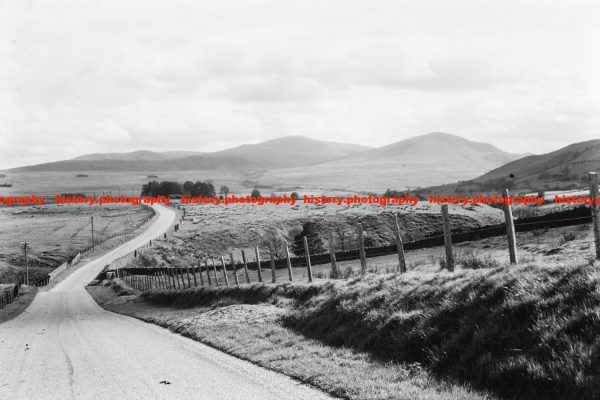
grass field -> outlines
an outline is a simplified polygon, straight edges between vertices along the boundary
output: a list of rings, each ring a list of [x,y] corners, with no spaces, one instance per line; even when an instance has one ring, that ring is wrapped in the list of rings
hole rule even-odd
[[[518,253],[519,264],[530,265],[541,265],[559,263],[564,260],[581,264],[590,263],[594,256],[593,235],[590,224],[517,233]],[[457,271],[509,266],[509,259],[506,238],[502,236],[455,244],[454,249]],[[408,271],[431,273],[441,271],[440,260],[445,258],[445,250],[443,246],[407,251],[405,253]],[[169,257],[167,251],[171,245],[160,240],[151,251],[145,250],[137,261],[130,257],[126,263],[119,263],[119,268],[130,267],[134,265],[159,266],[166,260],[155,252],[158,247],[158,253],[165,251],[165,257]],[[367,258],[368,273],[384,274],[396,272],[398,265],[398,258],[396,254]],[[361,276],[360,260],[351,260],[337,262],[341,277],[347,279]],[[226,286],[220,259],[215,261],[217,272],[215,276],[212,262],[208,262],[210,277],[212,286]],[[317,281],[331,278],[331,263],[312,265],[313,278]],[[306,266],[293,266],[292,271],[293,282],[307,282],[308,273]],[[189,257],[183,260],[179,258],[169,265],[182,267],[205,266],[196,259]],[[201,279],[199,274],[190,274],[189,282],[184,269],[180,284],[187,286],[200,285]],[[289,282],[288,268],[276,268],[276,282]],[[225,256],[229,286],[235,284],[234,272],[230,268],[229,257]],[[238,260],[237,271],[239,282],[245,284],[247,280],[243,267]],[[263,281],[268,283],[273,281],[270,267],[262,268]],[[248,275],[252,283],[258,282],[258,272],[254,269],[249,269]],[[204,284],[208,286],[208,279],[204,271],[202,277]],[[252,252],[249,257],[252,261],[254,256]]]
[[[301,230],[303,222],[314,221],[317,225],[326,250],[328,246],[328,232],[335,229],[336,250],[342,250],[340,235],[344,235],[345,249],[357,248],[357,222],[362,222],[366,236],[374,246],[395,243],[394,212],[400,213],[400,223],[402,227],[404,239],[419,238],[426,234],[441,231],[441,215],[439,205],[424,203],[415,206],[391,206],[365,205],[345,206],[304,204],[300,202],[294,206],[266,204],[262,206],[243,204],[223,206],[206,205],[186,206],[186,219],[180,226],[179,231],[173,234],[167,242],[161,241],[147,253],[148,258],[137,260],[135,264],[140,266],[163,265],[181,267],[196,265],[199,260],[207,256],[219,257],[223,255],[228,262],[230,251],[237,261],[241,260],[241,250],[245,249],[249,262],[254,260],[254,246],[258,245],[261,249],[263,261],[269,258],[267,240],[274,240],[281,244],[284,239],[291,244],[295,232]],[[501,221],[502,214],[500,210],[486,206],[466,208],[452,206],[452,223],[457,228],[471,228]]]
[[[317,340],[308,338],[281,325],[281,319],[288,311],[282,298],[266,298],[259,304],[246,304],[227,295],[223,292],[211,292],[204,302],[182,302],[180,306],[162,306],[131,296],[115,285],[121,297],[115,297],[117,292],[105,286],[92,286],[87,288],[94,298],[106,309],[157,324],[236,356],[262,366],[288,375],[326,391],[337,397],[349,399],[397,399],[402,398],[420,400],[475,400],[494,399],[495,397],[470,390],[466,387],[442,381],[416,363],[381,363],[372,359],[368,353],[360,353],[348,348],[329,346]],[[188,290],[182,298],[193,293]],[[223,293],[222,297],[213,293]],[[200,293],[195,291],[192,297]]]
[[[409,273],[401,275],[388,272],[396,268],[396,256],[368,258],[369,274],[360,277],[358,261],[342,263],[347,271],[341,280],[321,279],[328,274],[330,265],[315,266],[315,284],[307,285],[304,268],[294,268],[296,282],[280,282],[287,279],[287,270],[278,270],[279,284],[270,284],[270,270],[264,272],[266,284],[233,285],[233,274],[229,273],[230,287],[223,287],[222,270],[217,271],[222,287],[193,288],[184,290],[156,290],[112,301],[107,308],[158,324],[264,366],[280,371],[340,396],[351,399],[438,398],[595,399],[600,395],[600,344],[596,338],[600,327],[600,274],[595,260],[590,224],[517,234],[521,266],[509,266],[504,237],[490,238],[457,246],[457,270],[453,273],[440,270],[441,247],[407,252]],[[253,282],[257,276],[251,271]]]
[[[463,268],[454,273],[415,270],[403,275],[381,273],[340,280],[318,280],[312,285],[301,283],[262,284],[145,292],[138,297],[130,296],[113,302],[110,309],[156,323],[258,363],[312,383],[332,393],[353,399],[380,398],[484,398],[483,394],[467,393],[464,386],[494,393],[501,398],[522,399],[596,399],[600,394],[600,345],[596,337],[600,326],[600,305],[598,264],[589,259],[582,263],[574,255],[585,237],[571,239],[570,231],[565,229],[558,233],[562,257],[551,254],[517,267],[483,263],[475,269]],[[342,366],[332,374],[331,364]]]
[[[0,224],[3,228],[0,232],[0,281],[4,275],[13,275],[14,270],[24,268],[22,242],[27,241],[30,245],[28,252],[31,280],[34,280],[37,275],[46,274],[80,251],[91,243],[91,216],[94,216],[95,241],[99,242],[116,233],[137,227],[151,215],[152,211],[144,207],[134,207],[126,205],[111,205],[99,207],[90,207],[86,205],[46,205],[42,206],[17,206],[0,208]]]
[[[0,196],[33,194],[40,195],[52,195],[64,193],[81,193],[89,195],[106,193],[138,196],[141,192],[142,185],[152,180],[163,181],[176,181],[182,183],[187,180],[194,182],[200,180],[212,180],[217,188],[222,185],[226,185],[235,191],[245,191],[249,194],[253,187],[253,182],[248,182],[246,175],[238,173],[232,173],[217,169],[213,170],[191,171],[149,172],[131,171],[119,172],[99,171],[47,172],[5,172],[6,177],[0,180],[2,182],[12,183],[12,187],[0,187]],[[268,185],[261,188],[267,189]]]

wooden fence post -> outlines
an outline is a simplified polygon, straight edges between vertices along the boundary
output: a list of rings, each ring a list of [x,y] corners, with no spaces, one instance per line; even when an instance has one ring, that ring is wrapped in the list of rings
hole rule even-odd
[[[233,253],[230,253],[230,260],[234,275],[235,284],[238,286],[239,286],[239,281],[237,271],[237,266],[234,259]]]
[[[358,223],[358,234],[359,248],[361,264],[361,271],[364,275],[366,273],[367,265],[365,252],[364,245],[363,228],[362,223]]]
[[[452,247],[451,230],[451,226],[449,217],[448,206],[447,204],[443,204],[441,208],[442,212],[443,220],[443,226],[444,238],[446,257],[446,262],[447,268],[450,272],[454,271],[455,264]]]
[[[592,216],[592,220],[596,253],[596,259],[600,260],[600,211],[598,177],[596,172],[588,172],[588,176],[590,191],[590,197],[594,199],[594,203],[591,208]]]
[[[286,257],[287,266],[289,278],[289,281],[293,281],[293,272],[292,268],[290,255],[288,246],[287,242],[284,242]]]
[[[196,266],[193,266],[192,269],[192,274],[194,281],[194,287],[197,287],[198,285],[198,284],[196,276]]]
[[[207,276],[208,286],[212,286],[212,284],[210,274],[208,263],[207,259],[206,261],[205,259],[205,271]]]
[[[216,286],[218,287],[219,285],[217,271],[216,264],[214,258],[211,258],[212,265],[214,274],[215,282]]]
[[[272,283],[276,283],[277,279],[276,278],[276,268],[275,263],[274,246],[272,242],[269,243],[270,261],[272,276]]]
[[[339,276],[337,266],[333,236],[333,234],[330,230],[329,235],[329,247],[331,266],[331,277],[336,280]]]
[[[248,284],[250,283],[250,279],[249,274],[246,257],[245,255],[245,251],[243,249],[241,250],[243,263],[244,266],[244,270],[246,278]]]
[[[229,286],[229,283],[227,274],[225,261],[223,256],[221,256],[221,261],[223,274],[226,286]]]
[[[189,268],[190,267],[186,266],[186,275],[188,283],[188,288],[191,288],[191,282]]]
[[[162,270],[160,270],[158,271],[159,285],[161,290],[164,289],[165,289],[164,275]]]
[[[512,209],[510,205],[506,201],[504,210],[505,212],[505,220],[509,251],[509,258],[511,264],[517,264],[517,252],[516,237],[513,219]],[[509,195],[509,190],[505,189],[505,197],[508,201]]]
[[[255,247],[255,251],[257,267],[258,278],[259,282],[263,282],[262,275],[260,257],[259,250],[258,246]]]
[[[178,287],[178,289],[180,289],[185,286],[183,286],[183,277],[182,273],[181,268],[177,268],[175,269],[176,275],[176,279]]]
[[[308,244],[307,237],[303,236],[304,245],[306,262],[308,277],[308,282],[312,282],[313,280],[312,269]]]
[[[171,289],[175,289],[176,287],[175,276],[174,269],[169,267],[168,272],[170,278],[169,281],[170,287]]]
[[[204,286],[204,279],[202,273],[202,268],[201,263],[199,263],[197,269],[198,267],[198,274],[200,278],[200,282],[202,287]],[[195,275],[194,276],[195,278]]]
[[[399,264],[397,271],[401,273],[406,273],[406,266],[405,255],[403,247],[403,243],[402,239],[399,225],[398,214],[394,212],[395,220],[395,224],[396,240],[398,256]]]

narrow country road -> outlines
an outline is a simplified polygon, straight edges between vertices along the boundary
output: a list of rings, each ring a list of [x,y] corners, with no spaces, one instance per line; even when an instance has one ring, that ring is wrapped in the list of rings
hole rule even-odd
[[[106,254],[82,266],[53,288],[39,293],[29,308],[17,318],[0,325],[0,400],[45,399],[262,399],[325,399],[329,397],[282,375],[263,369],[161,328],[135,319],[107,312],[97,305],[84,288],[109,262],[130,252],[166,231],[176,216],[175,212],[162,206],[154,206],[157,216],[150,226],[139,236]]]

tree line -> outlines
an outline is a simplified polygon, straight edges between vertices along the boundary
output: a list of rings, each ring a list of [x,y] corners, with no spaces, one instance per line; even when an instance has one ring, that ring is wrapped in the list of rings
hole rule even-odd
[[[209,197],[217,196],[217,192],[215,187],[211,181],[198,181],[194,182],[190,181],[186,181],[182,184],[172,181],[163,181],[159,182],[154,180],[142,185],[141,196],[175,196],[179,195]],[[230,193],[229,187],[223,185],[219,187],[218,195],[225,196]],[[262,196],[261,192],[256,188],[251,191],[251,197],[257,198]],[[298,194],[295,192],[291,195],[297,199]]]
[[[182,184],[172,181],[164,181],[160,182],[156,181],[151,181],[142,186],[141,196],[163,196],[184,195],[193,196],[212,197],[217,195],[214,185],[209,181],[197,181],[195,182],[187,181]],[[228,186],[221,186],[219,190],[219,194],[226,195],[230,192]]]

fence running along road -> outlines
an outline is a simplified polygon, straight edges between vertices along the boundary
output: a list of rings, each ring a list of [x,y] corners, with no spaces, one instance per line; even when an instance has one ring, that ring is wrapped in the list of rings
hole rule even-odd
[[[246,277],[246,283],[251,283],[247,270],[256,271],[257,282],[265,282],[263,275],[265,270],[271,270],[271,282],[276,282],[275,269],[289,269],[289,281],[293,280],[291,267],[307,266],[306,278],[312,282],[312,265],[332,263],[331,277],[338,277],[337,262],[361,259],[361,269],[364,274],[366,267],[365,258],[387,255],[398,253],[399,259],[398,272],[405,272],[403,267],[404,251],[441,246],[446,246],[445,267],[452,272],[455,263],[446,261],[453,260],[452,245],[457,243],[507,235],[511,264],[517,264],[517,245],[514,233],[584,224],[593,222],[593,208],[583,206],[568,210],[551,213],[541,216],[524,218],[514,221],[510,206],[505,206],[505,223],[486,226],[468,230],[452,230],[449,217],[442,206],[443,222],[447,232],[435,233],[424,239],[376,247],[365,247],[362,239],[362,225],[358,225],[359,249],[313,254],[309,254],[306,237],[301,238],[304,242],[305,255],[291,257],[288,250],[285,258],[276,258],[261,259],[258,246],[256,250],[255,260],[249,262],[242,250],[242,261],[233,259],[233,255],[230,251],[228,263],[222,255],[220,262],[215,264],[213,259],[210,268],[206,260],[199,260],[198,265],[182,268],[162,267],[152,267],[122,268],[113,272],[117,277],[121,278],[130,286],[140,291],[159,289],[177,289],[193,287],[204,286],[205,278],[208,285],[214,282],[219,287],[219,274],[223,275],[222,284],[229,286],[228,272],[233,275],[236,284],[245,283],[237,277],[239,273]],[[273,254],[273,247],[271,243],[269,254]],[[97,279],[106,278],[103,272]],[[510,195],[506,189],[505,196]]]

